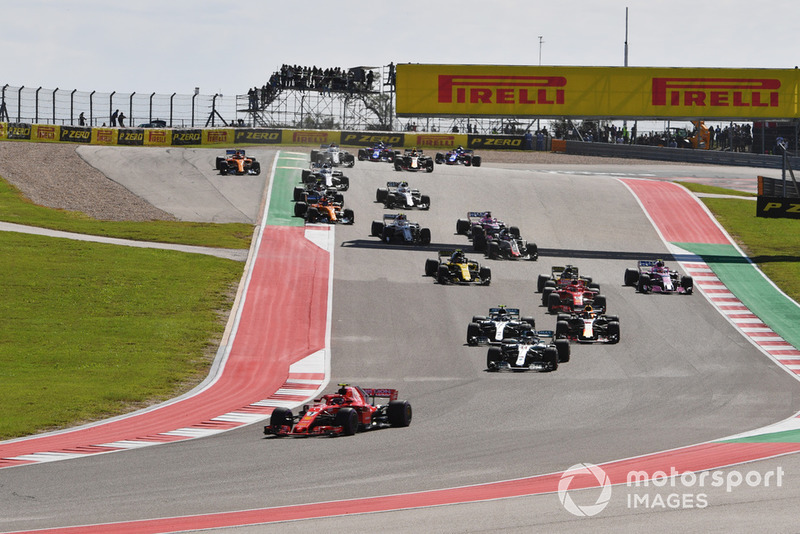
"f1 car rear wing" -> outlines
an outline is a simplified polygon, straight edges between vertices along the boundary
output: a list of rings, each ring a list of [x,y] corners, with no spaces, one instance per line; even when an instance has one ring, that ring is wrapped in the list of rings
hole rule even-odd
[[[502,307],[498,307],[490,308],[489,311],[490,315],[500,314],[499,313],[504,310],[508,315],[518,317],[520,314],[520,310],[517,308],[509,308],[504,306]]]
[[[554,338],[556,333],[552,330],[538,330],[540,331],[536,331],[536,335],[541,338],[544,337],[550,338]]]
[[[398,396],[398,392],[396,389],[378,388],[361,388],[364,392],[374,400],[376,398],[387,398],[390,400],[397,400]]]
[[[238,153],[245,157],[246,153],[244,149],[226,149],[226,156],[232,156]]]
[[[470,211],[467,216],[470,220],[483,218],[488,212],[486,211]]]

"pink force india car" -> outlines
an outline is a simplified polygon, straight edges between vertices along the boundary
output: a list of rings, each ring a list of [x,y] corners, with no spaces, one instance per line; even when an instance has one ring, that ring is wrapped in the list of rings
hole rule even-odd
[[[647,260],[640,260],[636,269],[626,269],[624,277],[624,286],[635,286],[639,293],[666,293],[693,294],[693,277],[686,275],[681,276],[677,271],[669,269],[661,259],[655,261]]]

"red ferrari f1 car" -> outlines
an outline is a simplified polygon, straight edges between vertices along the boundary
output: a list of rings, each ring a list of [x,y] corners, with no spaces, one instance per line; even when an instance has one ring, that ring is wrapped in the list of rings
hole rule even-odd
[[[300,413],[295,417],[290,409],[281,407],[275,408],[271,415],[270,424],[264,427],[264,434],[277,436],[354,435],[356,432],[388,427],[408,427],[413,417],[410,402],[397,400],[398,392],[394,389],[377,389],[341,384],[337,392],[324,395],[311,406],[305,405]],[[375,404],[375,398],[389,398],[388,404]]]

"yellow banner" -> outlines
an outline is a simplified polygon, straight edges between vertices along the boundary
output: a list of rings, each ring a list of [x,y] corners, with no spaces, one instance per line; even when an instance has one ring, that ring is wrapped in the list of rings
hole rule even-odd
[[[235,134],[234,129],[230,128],[226,129],[220,129],[202,130],[202,144],[232,144],[235,139]]]
[[[454,148],[458,146],[468,146],[468,135],[454,133],[450,134],[444,133],[421,133],[417,134],[411,133],[406,133],[404,147],[415,147],[421,150],[431,152],[435,150],[446,150]]]
[[[397,111],[398,116],[450,116],[623,118],[740,120],[747,119],[788,119],[800,116],[800,69],[654,68],[632,67],[561,67],[399,64],[396,71]]]
[[[60,127],[56,125],[52,125],[32,124],[31,140],[39,142],[60,142]]]
[[[283,130],[281,142],[284,144],[297,145],[310,145],[312,146],[319,145],[340,144],[341,132],[337,131],[309,130]]]
[[[117,134],[118,130],[110,128],[92,128],[91,144],[110,145],[113,145],[117,143]]]

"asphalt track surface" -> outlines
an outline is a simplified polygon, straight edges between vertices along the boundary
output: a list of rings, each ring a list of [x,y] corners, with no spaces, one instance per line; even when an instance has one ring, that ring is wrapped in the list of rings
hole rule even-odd
[[[348,172],[352,184],[345,201],[356,210],[356,225],[336,227],[331,335],[332,383],[347,382],[372,387],[396,387],[415,409],[411,427],[360,434],[352,438],[295,440],[264,438],[256,424],[211,437],[120,453],[0,470],[0,529],[6,531],[216,513],[452,488],[560,472],[579,462],[601,463],[701,443],[767,425],[794,415],[800,405],[798,381],[755,348],[699,293],[689,296],[641,295],[622,285],[622,272],[643,257],[669,257],[671,253],[619,176],[669,179],[669,175],[628,167],[616,169],[531,169],[521,164],[475,168],[437,166],[433,174],[396,173],[387,164],[359,163]],[[738,530],[747,524],[790,531],[798,495],[800,461],[791,456],[749,464],[763,472],[781,466],[786,472],[782,487],[709,493],[710,506],[700,509],[673,508],[631,509],[617,499],[597,518],[578,518],[567,512],[554,494],[430,508],[311,520],[230,530],[248,532],[379,528],[388,532],[426,531],[459,532],[554,530]],[[600,283],[611,312],[621,316],[623,342],[616,346],[573,346],[572,360],[553,374],[485,372],[486,349],[465,346],[466,326],[472,316],[500,303],[519,308],[537,319],[537,328],[555,328],[535,292],[536,276],[570,262]],[[490,209],[540,246],[539,262],[490,262],[494,278],[490,287],[441,286],[423,276],[423,263],[441,248],[470,248],[465,237],[455,235],[455,221],[471,210]],[[431,212],[409,212],[409,217],[432,229],[434,243],[424,248],[388,246],[369,236],[370,222],[385,212],[375,201],[375,189],[401,176],[433,197]],[[731,172],[706,169],[709,181]]]

